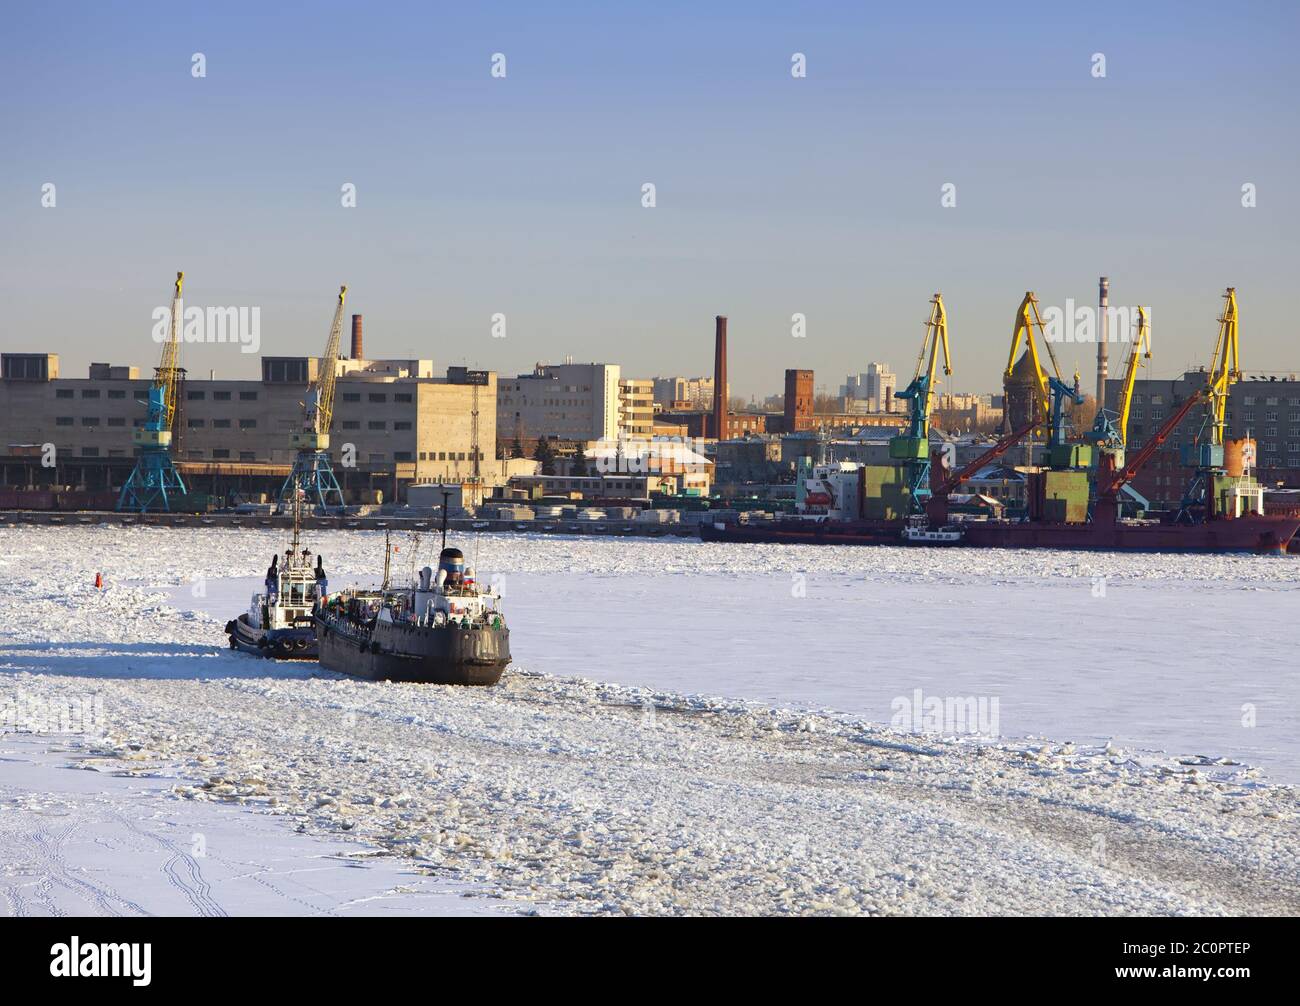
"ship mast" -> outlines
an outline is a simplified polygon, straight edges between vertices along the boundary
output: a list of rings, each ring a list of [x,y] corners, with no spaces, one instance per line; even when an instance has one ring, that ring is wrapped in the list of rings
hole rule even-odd
[[[390,585],[390,573],[391,551],[389,531],[385,530],[385,552],[383,580],[381,590],[387,592]]]
[[[449,499],[452,493],[448,490],[442,490],[443,501],[441,527],[441,549],[446,550],[446,543],[448,516]]]

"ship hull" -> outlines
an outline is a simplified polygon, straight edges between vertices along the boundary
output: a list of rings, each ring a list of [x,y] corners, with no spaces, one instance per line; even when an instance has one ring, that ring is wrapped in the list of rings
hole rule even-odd
[[[722,524],[703,522],[699,525],[700,540],[712,542],[815,544],[864,545],[899,544],[905,523],[901,521],[784,521],[779,520],[748,524]]]
[[[510,660],[508,628],[442,626],[437,628],[406,626],[377,622],[372,629],[361,628],[338,617],[317,615],[315,622],[320,663],[329,669],[372,680],[475,686],[489,686],[497,684]]]
[[[318,660],[318,651],[316,635],[313,627],[264,630],[253,627],[248,623],[246,614],[241,614],[238,618],[231,620],[226,627],[230,648],[272,659],[293,660]]]
[[[1052,524],[1036,522],[972,521],[961,524],[964,534],[960,543],[935,543],[932,547],[1048,548],[1072,550],[1284,554],[1300,529],[1300,518],[1255,515],[1191,525],[1148,523],[1124,523]],[[700,524],[700,536],[703,541],[724,542],[811,544],[902,544],[902,524],[893,522],[850,521],[811,523],[779,521],[766,525]],[[912,546],[926,546],[925,542],[911,542]]]

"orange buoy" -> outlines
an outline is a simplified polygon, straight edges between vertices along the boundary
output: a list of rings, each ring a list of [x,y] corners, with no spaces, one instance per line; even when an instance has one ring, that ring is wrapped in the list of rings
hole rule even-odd
[[[95,578],[95,589],[102,589],[103,583],[102,573],[97,572]]]

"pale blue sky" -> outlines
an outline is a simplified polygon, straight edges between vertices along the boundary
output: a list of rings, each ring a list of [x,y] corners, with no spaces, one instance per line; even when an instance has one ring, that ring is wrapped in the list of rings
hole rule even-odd
[[[0,80],[0,261],[5,349],[59,351],[65,376],[82,376],[90,359],[153,366],[150,311],[167,300],[174,270],[185,268],[189,305],[260,305],[265,353],[319,353],[340,281],[350,283],[349,307],[365,315],[369,356],[420,356],[512,372],[568,356],[621,363],[631,376],[710,371],[713,315],[730,315],[732,391],[746,395],[778,391],[784,367],[812,367],[827,391],[877,358],[910,373],[931,293],[942,289],[949,308],[957,391],[996,388],[1017,303],[1029,287],[1046,303],[1093,302],[1098,274],[1111,276],[1113,302],[1152,306],[1156,375],[1171,375],[1209,355],[1223,286],[1238,286],[1246,368],[1300,370],[1291,317],[1297,253],[1296,7],[1289,4],[1086,4],[1070,12],[1045,4],[794,4],[60,4],[9,10]],[[184,347],[187,366],[229,377],[254,373],[255,359],[228,347]],[[1069,348],[1060,363],[1092,371],[1091,352]],[[807,339],[790,338],[791,313],[808,316]],[[808,78],[790,77],[791,53],[807,54]],[[508,338],[490,338],[492,313],[507,314]],[[340,207],[342,183],[357,184],[358,208]],[[1258,185],[1258,208],[1241,208],[1242,183]],[[942,183],[957,184],[957,208],[940,208]],[[57,208],[40,207],[42,183],[57,184]],[[492,53],[507,55],[507,78],[489,76]],[[191,53],[207,55],[207,78],[190,76]],[[1107,78],[1091,77],[1091,53],[1106,53]],[[641,208],[640,186],[657,185],[658,207]]]

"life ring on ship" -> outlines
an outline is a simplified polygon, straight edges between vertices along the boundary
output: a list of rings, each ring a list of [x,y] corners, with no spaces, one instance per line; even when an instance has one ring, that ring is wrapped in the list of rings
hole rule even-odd
[[[293,641],[294,647],[299,650],[305,650],[307,644],[307,640],[303,638],[298,638]]]
[[[282,655],[287,655],[291,653],[293,648],[293,641],[285,636],[276,641],[275,646],[276,651]]]
[[[228,634],[233,634],[236,630],[236,620],[232,619],[226,623],[224,631]]]

